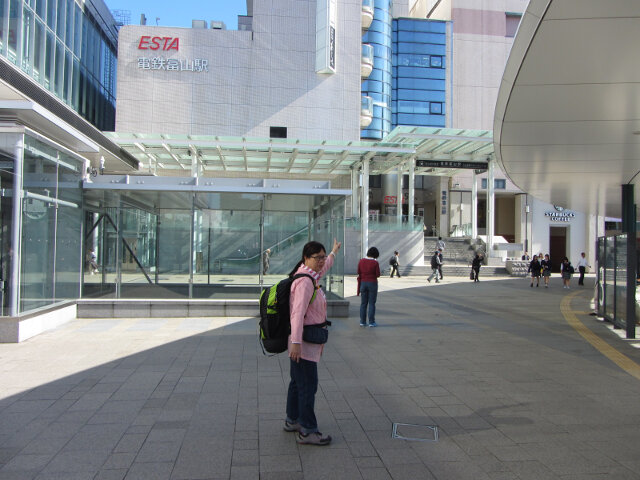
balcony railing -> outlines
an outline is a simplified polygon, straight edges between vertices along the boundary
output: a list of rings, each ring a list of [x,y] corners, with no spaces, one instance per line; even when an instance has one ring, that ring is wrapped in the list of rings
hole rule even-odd
[[[374,60],[373,47],[368,44],[362,44],[361,67],[361,78],[368,78],[371,73],[373,68]]]
[[[361,99],[360,128],[365,128],[371,124],[373,117],[373,98],[366,96],[362,96]]]
[[[424,219],[420,216],[409,217],[408,215],[402,215],[402,218],[395,215],[390,215],[376,214],[374,215],[369,215],[368,226],[368,231],[417,231],[422,232],[424,227]],[[353,217],[346,219],[346,227],[359,231],[361,228],[361,219]]]
[[[374,0],[362,0],[361,18],[362,24],[362,29],[364,30],[368,29],[372,22],[374,14]]]

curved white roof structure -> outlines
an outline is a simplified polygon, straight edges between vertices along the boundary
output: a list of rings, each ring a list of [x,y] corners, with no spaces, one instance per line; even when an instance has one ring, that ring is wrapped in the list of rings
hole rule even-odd
[[[498,97],[494,120],[495,155],[502,169],[518,187],[545,201],[588,213],[620,217],[621,205],[621,185],[628,183],[640,185],[640,13],[640,1],[633,0],[531,0],[519,28],[505,70]]]

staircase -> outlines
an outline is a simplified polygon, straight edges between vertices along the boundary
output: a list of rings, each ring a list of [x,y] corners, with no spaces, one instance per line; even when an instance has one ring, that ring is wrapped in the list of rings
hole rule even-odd
[[[479,244],[472,244],[472,239],[456,238],[444,238],[445,246],[443,254],[443,274],[445,279],[448,277],[468,277],[470,273],[472,259],[474,258],[476,251],[484,251],[484,246]],[[437,241],[437,237],[425,237],[424,244],[424,266],[400,266],[400,271],[401,275],[414,276],[430,275],[432,271],[430,265],[430,259],[436,249]],[[480,277],[507,276],[510,274],[504,266],[487,266],[483,265],[480,271]],[[388,274],[388,269],[384,271]]]

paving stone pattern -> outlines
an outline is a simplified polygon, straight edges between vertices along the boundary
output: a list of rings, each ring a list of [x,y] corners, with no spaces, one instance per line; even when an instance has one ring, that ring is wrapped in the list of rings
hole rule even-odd
[[[19,344],[0,344],[0,480],[215,479],[347,479],[527,480],[640,479],[640,382],[617,367],[578,335],[565,321],[559,310],[561,298],[576,291],[562,290],[559,278],[552,278],[552,289],[531,289],[524,279],[510,278],[474,284],[463,278],[425,286],[424,278],[381,279],[376,328],[358,328],[358,297],[352,297],[351,318],[335,321],[319,368],[320,382],[316,405],[320,428],[335,439],[329,447],[297,446],[293,434],[282,431],[289,360],[285,355],[263,357],[256,342],[256,320],[232,318],[78,320]],[[590,285],[572,298],[572,307],[582,322],[631,359],[640,363],[640,352],[588,314]],[[393,422],[439,426],[438,442],[413,442],[391,438]],[[353,293],[353,278],[347,278],[347,294]]]

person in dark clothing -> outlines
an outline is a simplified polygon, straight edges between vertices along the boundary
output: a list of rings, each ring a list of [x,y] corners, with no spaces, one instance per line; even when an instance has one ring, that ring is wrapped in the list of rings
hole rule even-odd
[[[393,278],[395,272],[398,278],[400,278],[399,269],[398,271],[399,263],[399,253],[398,251],[394,251],[394,255],[389,260],[391,268],[390,278]]]
[[[479,273],[482,263],[483,257],[477,253],[476,254],[472,261],[472,270],[474,274],[474,279],[473,277],[474,282],[479,282]]]
[[[367,256],[359,261],[357,269],[357,286],[357,295],[361,295],[360,316],[360,327],[367,327],[367,312],[369,319],[369,327],[376,327],[375,314],[375,304],[377,299],[378,285],[378,277],[380,277],[380,268],[377,259],[380,253],[376,247],[371,247],[367,252]]]
[[[440,278],[440,280],[443,280],[443,274],[442,270],[443,262],[443,252],[442,248],[439,248],[438,250],[439,254],[438,254],[440,261],[439,265],[438,266],[438,270]]]
[[[571,264],[567,257],[564,257],[563,261],[561,265],[561,271],[563,282],[563,289],[570,289],[570,286],[569,286],[572,274],[574,273],[574,268]]]
[[[545,288],[548,288],[550,279],[552,266],[550,260],[549,254],[545,254],[544,259],[540,262],[542,273],[543,281],[544,279]]]
[[[531,274],[531,282],[530,286],[533,287],[534,279],[536,280],[536,287],[539,287],[539,282],[541,274],[541,265],[538,259],[538,255],[534,255],[529,265],[528,272],[532,273]]]

